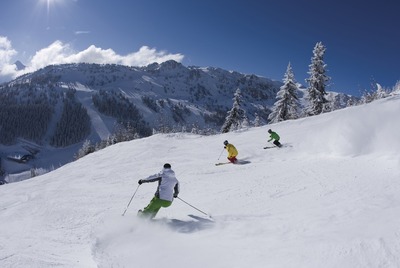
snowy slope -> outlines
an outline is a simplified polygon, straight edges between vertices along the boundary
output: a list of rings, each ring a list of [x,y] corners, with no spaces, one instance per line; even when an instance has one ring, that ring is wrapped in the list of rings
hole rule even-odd
[[[399,124],[400,100],[398,96],[361,106],[349,108],[324,115],[257,128],[246,131],[206,137],[186,134],[158,135],[112,146],[64,166],[50,173],[21,182],[0,186],[0,267],[191,267],[253,267],[400,267],[400,155]],[[138,188],[137,180],[159,171],[165,162],[171,163],[181,183],[180,198],[213,216],[214,223],[193,220],[188,214],[207,217],[176,198],[171,207],[160,211],[155,222],[150,223],[136,218],[136,211],[146,205],[155,191],[156,184],[144,184]],[[226,138],[239,149],[239,159],[250,161],[250,164],[214,166],[216,162],[225,161],[226,152],[217,160]],[[265,150],[268,128],[274,129],[281,135],[285,148]],[[125,216],[121,216],[136,188],[138,190]]]

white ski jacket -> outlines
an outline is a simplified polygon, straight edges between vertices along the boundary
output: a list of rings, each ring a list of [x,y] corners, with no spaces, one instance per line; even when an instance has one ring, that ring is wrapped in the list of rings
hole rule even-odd
[[[173,170],[168,168],[162,168],[164,169],[160,172],[156,174],[152,175],[147,178],[140,180],[144,183],[153,182],[158,181],[159,182],[157,190],[155,194],[158,198],[163,199],[161,200],[173,201],[174,195],[177,196],[179,193],[179,182],[177,179]]]

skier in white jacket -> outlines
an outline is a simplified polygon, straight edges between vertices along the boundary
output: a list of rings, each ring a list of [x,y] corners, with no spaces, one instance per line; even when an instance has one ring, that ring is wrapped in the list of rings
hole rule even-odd
[[[162,206],[163,207],[168,207],[172,204],[173,198],[177,197],[179,193],[179,182],[176,177],[174,172],[171,168],[171,164],[165,163],[162,171],[156,174],[152,175],[145,179],[142,179],[138,181],[139,184],[158,181],[158,186],[155,195],[148,205],[142,210],[139,210],[138,215],[143,216],[147,218],[154,218]]]

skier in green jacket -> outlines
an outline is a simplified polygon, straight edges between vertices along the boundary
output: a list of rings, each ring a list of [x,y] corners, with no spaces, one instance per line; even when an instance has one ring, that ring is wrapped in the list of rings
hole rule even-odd
[[[267,141],[269,142],[273,140],[274,140],[273,143],[274,144],[278,147],[280,147],[283,145],[279,142],[280,138],[279,135],[275,132],[270,129],[269,128],[268,132],[270,135],[270,139]]]

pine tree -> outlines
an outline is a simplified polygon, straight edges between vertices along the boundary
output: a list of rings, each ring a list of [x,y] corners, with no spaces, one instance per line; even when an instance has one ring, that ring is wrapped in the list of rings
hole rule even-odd
[[[390,95],[393,95],[400,94],[400,80],[398,81],[397,81],[395,85],[392,89]]]
[[[376,92],[376,99],[380,99],[385,98],[389,95],[387,91],[379,84],[377,82],[376,87],[377,87]]]
[[[244,129],[248,129],[249,127],[249,123],[248,119],[246,115],[244,115],[243,121],[241,123],[241,128]]]
[[[360,104],[364,104],[372,102],[377,99],[381,98],[381,94],[383,93],[383,89],[382,88],[376,81],[372,76],[370,86],[372,87],[368,90],[369,89],[365,89],[363,94],[362,95],[360,100]],[[379,93],[379,97],[378,95]]]
[[[255,127],[257,127],[261,126],[261,120],[258,114],[256,112],[254,122],[253,123]]]
[[[238,88],[235,93],[234,96],[233,101],[233,106],[231,110],[229,111],[221,130],[222,133],[226,133],[232,130],[237,129],[241,125],[241,121],[243,120],[245,115],[245,111],[241,108],[242,101],[242,97],[240,89]]]
[[[365,90],[359,102],[359,104],[366,104],[371,102],[375,100],[376,98],[375,94],[377,93],[375,92],[370,92],[366,90]]]
[[[86,139],[83,144],[81,148],[80,148],[75,156],[75,159],[78,159],[84,157],[84,156],[94,152],[95,150],[94,146],[92,145],[90,140]]]
[[[349,98],[346,104],[346,107],[350,107],[355,105],[354,99],[353,98]]]
[[[308,74],[311,76],[305,80],[309,83],[308,92],[308,104],[306,108],[306,114],[310,116],[315,115],[321,114],[324,110],[324,105],[327,101],[324,96],[328,93],[326,93],[326,83],[331,79],[326,74],[326,65],[323,60],[324,54],[326,49],[324,45],[319,41],[315,46],[313,52],[313,56],[311,59],[311,63],[309,66],[310,68]]]
[[[293,71],[290,63],[289,63],[285,74],[283,79],[284,85],[280,87],[280,91],[277,92],[277,99],[278,99],[275,103],[271,113],[268,118],[271,123],[275,123],[286,120],[298,118],[299,102],[297,94],[298,88],[295,80]]]

